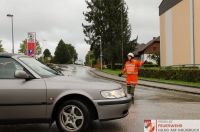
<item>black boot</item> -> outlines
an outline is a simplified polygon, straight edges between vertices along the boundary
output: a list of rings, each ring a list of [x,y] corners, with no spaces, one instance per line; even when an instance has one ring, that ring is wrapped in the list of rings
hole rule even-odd
[[[131,94],[131,85],[127,85],[127,93],[130,94]]]
[[[132,104],[134,104],[134,96],[135,95],[131,94],[132,98]]]
[[[131,89],[132,103],[134,104],[134,98],[135,90],[135,86],[132,86]]]

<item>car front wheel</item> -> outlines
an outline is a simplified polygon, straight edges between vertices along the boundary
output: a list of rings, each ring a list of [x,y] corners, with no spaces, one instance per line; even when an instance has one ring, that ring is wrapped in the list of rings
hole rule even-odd
[[[56,118],[56,123],[59,129],[64,132],[81,132],[87,129],[89,126],[91,122],[91,118],[89,110],[86,105],[85,106],[82,102],[75,100],[70,100],[65,102],[59,107]]]

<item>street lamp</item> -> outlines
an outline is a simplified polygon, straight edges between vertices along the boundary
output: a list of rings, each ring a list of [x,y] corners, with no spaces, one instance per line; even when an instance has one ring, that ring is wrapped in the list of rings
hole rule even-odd
[[[43,58],[42,56],[43,60],[44,61],[45,61],[45,57],[43,53],[44,53],[45,49],[45,45],[47,45],[47,40],[45,39],[41,40],[43,41],[41,49],[42,54]]]
[[[13,26],[13,16],[15,15],[10,14],[6,14],[8,15],[6,16],[11,18],[12,26],[12,52],[14,55],[14,39]]]
[[[100,54],[101,66],[101,71],[103,67],[103,58],[102,45],[102,40],[100,35]]]
[[[101,65],[100,63],[101,67],[101,71],[103,68],[103,57],[102,44],[102,40],[101,36],[98,36],[98,38],[100,41],[100,61]]]
[[[100,36],[98,36],[98,37],[100,41],[100,55],[101,67],[101,71],[103,68],[103,57],[102,44],[102,32]],[[96,1],[97,3],[97,0],[92,0],[94,4]],[[101,4],[102,0],[99,0],[100,4],[101,7],[102,2]],[[100,11],[102,14],[101,10]]]

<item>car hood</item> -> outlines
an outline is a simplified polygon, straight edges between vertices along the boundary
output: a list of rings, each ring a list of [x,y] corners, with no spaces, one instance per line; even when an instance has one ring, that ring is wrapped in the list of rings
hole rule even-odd
[[[119,84],[107,81],[103,82],[94,81],[94,82],[83,80],[82,80],[78,78],[76,78],[72,76],[54,76],[56,77],[45,78],[45,81],[48,88],[56,88],[60,89],[58,88],[71,89],[76,89],[80,90],[83,89],[90,90],[88,89],[95,90],[112,90],[121,88],[121,84],[120,86]]]

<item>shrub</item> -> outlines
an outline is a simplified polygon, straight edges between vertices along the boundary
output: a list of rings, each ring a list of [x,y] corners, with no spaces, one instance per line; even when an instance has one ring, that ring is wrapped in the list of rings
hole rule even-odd
[[[154,64],[144,64],[144,67],[160,67],[158,65]]]
[[[167,80],[176,80],[190,82],[200,82],[200,69],[184,68],[185,69],[181,68],[141,68],[139,74],[139,76],[144,77],[151,78],[155,78]]]

